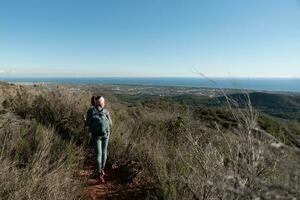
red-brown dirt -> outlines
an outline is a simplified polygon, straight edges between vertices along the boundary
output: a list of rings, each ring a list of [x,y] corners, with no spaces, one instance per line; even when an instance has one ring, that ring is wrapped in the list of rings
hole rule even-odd
[[[99,199],[114,200],[123,200],[127,199],[134,200],[153,199],[157,199],[156,195],[154,195],[155,191],[153,182],[150,177],[146,178],[143,174],[143,169],[135,170],[128,170],[128,167],[130,167],[131,163],[121,166],[116,166],[109,163],[106,166],[105,173],[107,174],[105,177],[105,183],[99,184],[97,177],[93,177],[94,167],[91,162],[94,159],[92,154],[89,154],[89,160],[83,170],[79,170],[79,174],[85,182],[85,190],[86,196],[90,199],[95,200]]]

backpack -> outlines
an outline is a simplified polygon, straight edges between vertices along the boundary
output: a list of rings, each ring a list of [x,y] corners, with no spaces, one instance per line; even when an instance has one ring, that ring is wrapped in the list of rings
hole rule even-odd
[[[99,110],[96,108],[94,108],[93,111],[91,118],[89,121],[89,126],[91,130],[92,135],[95,136],[107,136],[109,131],[109,122],[106,115],[107,114],[105,109]]]

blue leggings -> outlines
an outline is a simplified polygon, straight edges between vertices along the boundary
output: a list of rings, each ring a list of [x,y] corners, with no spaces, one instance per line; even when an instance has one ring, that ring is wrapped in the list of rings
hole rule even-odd
[[[107,137],[92,137],[92,140],[93,144],[96,154],[97,168],[97,172],[101,173],[100,172],[104,169],[106,163],[107,157],[107,150],[108,142],[109,138]]]

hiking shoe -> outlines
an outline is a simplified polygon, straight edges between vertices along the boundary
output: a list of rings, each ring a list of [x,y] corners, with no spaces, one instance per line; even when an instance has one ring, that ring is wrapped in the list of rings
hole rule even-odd
[[[99,177],[98,183],[99,181],[99,184],[104,184],[105,182],[104,177],[105,176],[101,175]]]
[[[103,169],[100,174],[104,177],[108,175],[104,172],[104,171]]]

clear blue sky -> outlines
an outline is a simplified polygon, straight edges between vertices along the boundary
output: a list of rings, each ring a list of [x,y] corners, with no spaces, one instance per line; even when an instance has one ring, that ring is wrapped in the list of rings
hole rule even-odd
[[[300,0],[147,0],[20,0],[0,0],[0,76],[91,76],[191,76],[195,76],[194,70],[198,70],[208,76],[219,77],[300,77]]]

